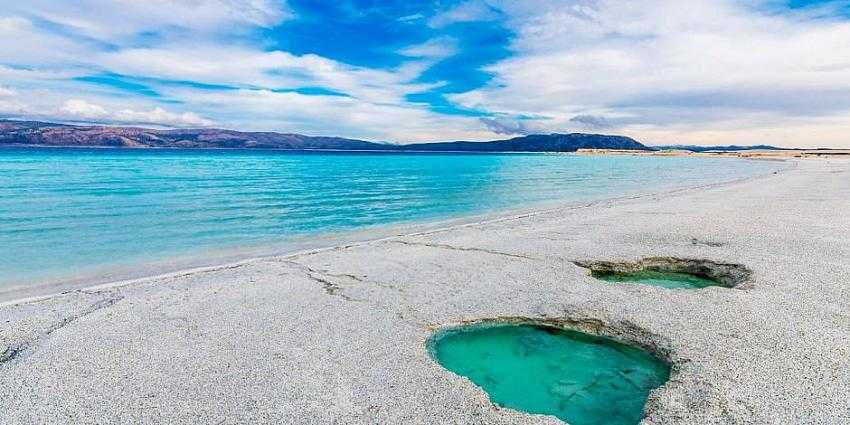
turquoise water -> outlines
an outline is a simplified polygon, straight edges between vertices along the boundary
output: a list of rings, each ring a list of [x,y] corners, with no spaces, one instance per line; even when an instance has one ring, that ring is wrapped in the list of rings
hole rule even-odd
[[[609,339],[573,331],[526,325],[474,325],[445,330],[436,334],[429,342],[430,353],[445,368],[469,379],[484,390],[494,404],[532,413],[553,415],[573,425],[593,425],[597,424],[624,425],[637,424],[650,391],[664,384],[669,379],[669,367],[642,350]]]
[[[207,253],[270,245],[285,251],[287,244],[311,239],[315,235],[354,230],[395,223],[417,223],[527,207],[543,203],[589,200],[733,179],[778,168],[775,163],[705,158],[595,157],[529,154],[436,154],[308,153],[271,151],[58,149],[0,149],[0,288],[104,275],[118,268],[136,268],[177,258],[203,257]]]
[[[685,273],[667,272],[648,270],[636,271],[638,272],[624,273],[606,272],[598,273],[594,273],[593,276],[603,281],[621,283],[634,283],[660,287],[671,289],[698,289],[713,286],[720,286],[719,282],[703,277]]]

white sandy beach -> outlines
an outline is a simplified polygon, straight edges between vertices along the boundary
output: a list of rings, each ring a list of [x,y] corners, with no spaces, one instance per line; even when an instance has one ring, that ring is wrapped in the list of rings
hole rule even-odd
[[[642,346],[673,365],[671,380],[652,393],[645,409],[645,424],[742,423],[850,423],[850,161],[843,159],[802,159],[780,173],[739,182],[629,199],[618,199],[396,237],[80,290],[0,306],[0,423],[560,423],[555,419],[495,407],[478,387],[437,365],[428,355],[424,343],[436,327],[484,319],[534,320],[607,335]],[[585,260],[632,261],[655,255],[741,264],[754,271],[751,279],[736,288],[711,287],[692,291],[599,282],[572,261]]]

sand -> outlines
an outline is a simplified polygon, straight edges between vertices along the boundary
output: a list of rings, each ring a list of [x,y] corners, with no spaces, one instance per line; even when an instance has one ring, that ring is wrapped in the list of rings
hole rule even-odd
[[[645,409],[645,424],[742,423],[850,423],[850,161],[838,159],[788,161],[785,171],[740,182],[635,198],[603,201],[438,230],[80,290],[0,307],[0,415],[1,423],[559,423],[556,419],[497,408],[470,382],[443,369],[428,356],[424,343],[435,327],[484,319],[540,321],[607,335],[644,347],[672,364],[671,381],[651,394]],[[635,261],[655,255],[742,264],[753,271],[751,279],[737,287],[678,290],[597,281],[572,261]]]

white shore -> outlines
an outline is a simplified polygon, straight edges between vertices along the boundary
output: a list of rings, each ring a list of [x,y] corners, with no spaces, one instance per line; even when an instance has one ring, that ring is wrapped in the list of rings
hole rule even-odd
[[[432,362],[424,346],[434,327],[481,319],[527,318],[608,335],[645,347],[673,365],[671,381],[652,393],[645,409],[645,423],[850,423],[850,178],[850,161],[837,158],[796,161],[797,166],[776,175],[668,194],[607,201],[438,230],[68,292],[60,295],[0,306],[0,423],[558,423],[555,419],[494,407],[480,389]],[[741,264],[754,271],[750,281],[735,289],[713,287],[691,291],[598,282],[572,260],[634,260],[652,256],[704,259]]]

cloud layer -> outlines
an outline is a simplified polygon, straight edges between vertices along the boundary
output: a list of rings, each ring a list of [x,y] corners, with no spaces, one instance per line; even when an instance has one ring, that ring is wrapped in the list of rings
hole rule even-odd
[[[453,96],[452,100],[464,106],[510,115],[539,114],[549,128],[565,128],[575,124],[624,132],[656,143],[774,143],[788,145],[815,145],[848,146],[850,130],[850,24],[844,17],[804,10],[759,9],[755,3],[718,0],[671,1],[665,0],[626,1],[564,2],[533,1],[499,3],[508,13],[517,35],[512,46],[517,55],[488,67],[496,76],[486,87]]]
[[[124,1],[86,0],[71,2],[36,1],[7,5],[0,13],[0,38],[16,42],[0,44],[0,117],[176,127],[215,126],[334,135],[401,142],[458,139],[479,140],[538,132],[594,131],[630,135],[648,143],[755,144],[850,147],[850,22],[842,12],[843,1],[793,9],[773,1],[575,0],[493,0],[388,2],[381,7],[355,1],[323,8],[297,1],[264,0]],[[288,49],[286,41],[314,31],[321,36],[324,23],[332,18],[337,31]],[[335,50],[330,43],[349,43],[337,34],[361,37],[366,41]],[[367,33],[379,22],[386,33]]]

